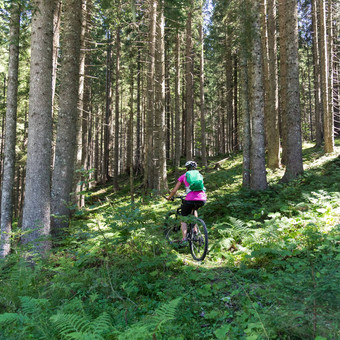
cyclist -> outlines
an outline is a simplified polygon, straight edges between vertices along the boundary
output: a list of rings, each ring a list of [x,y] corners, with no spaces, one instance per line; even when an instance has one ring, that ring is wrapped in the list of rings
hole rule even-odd
[[[181,212],[182,216],[187,216],[192,213],[193,209],[196,217],[197,217],[197,210],[205,204],[207,199],[206,195],[205,190],[195,191],[190,191],[190,185],[187,180],[185,172],[178,179],[178,181],[173,189],[167,198],[167,200],[171,200],[183,183],[186,189],[186,195],[185,200],[181,207]],[[181,222],[182,239],[181,243],[184,244],[187,242],[187,236],[186,238],[187,230],[187,225],[185,222]],[[191,170],[196,170],[198,164],[194,161],[187,161],[185,164],[186,172],[193,171]]]

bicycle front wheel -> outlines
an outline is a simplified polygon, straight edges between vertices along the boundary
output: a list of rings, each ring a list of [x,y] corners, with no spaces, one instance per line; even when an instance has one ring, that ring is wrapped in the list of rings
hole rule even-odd
[[[190,236],[188,239],[190,247],[190,250],[193,257],[196,261],[200,261],[204,260],[208,250],[208,237],[207,228],[204,221],[201,219],[197,218],[194,225],[194,223],[189,224],[190,230]]]

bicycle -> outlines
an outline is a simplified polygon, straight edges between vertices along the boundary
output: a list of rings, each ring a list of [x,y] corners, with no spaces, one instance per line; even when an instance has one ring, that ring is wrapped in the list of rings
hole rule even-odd
[[[165,221],[165,236],[167,240],[171,245],[175,245],[179,243],[179,239],[181,239],[181,222],[187,222],[187,239],[189,244],[190,250],[192,256],[196,261],[200,261],[204,260],[208,250],[208,236],[206,224],[203,220],[199,218],[194,215],[195,210],[192,211],[191,215],[187,217],[183,217],[181,214],[181,207],[180,207],[174,211],[170,211],[166,216]],[[185,196],[178,196],[172,198],[181,199],[182,203],[185,199]]]

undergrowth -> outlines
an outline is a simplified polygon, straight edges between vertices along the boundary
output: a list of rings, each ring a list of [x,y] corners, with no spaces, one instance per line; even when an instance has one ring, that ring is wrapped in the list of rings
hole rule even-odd
[[[114,194],[110,186],[97,188],[88,193],[86,208],[76,213],[58,248],[54,248],[47,258],[37,259],[34,267],[26,265],[24,258],[25,249],[16,243],[13,253],[0,263],[0,339],[248,339],[336,339],[340,337],[338,308],[340,219],[340,158],[335,155],[323,155],[318,148],[305,148],[305,174],[289,184],[281,184],[282,170],[268,173],[269,189],[261,193],[241,189],[242,172],[241,155],[231,155],[215,171],[213,161],[205,172],[205,182],[208,194],[208,203],[198,212],[208,225],[209,239],[209,252],[203,264],[193,261],[187,249],[173,249],[165,242],[162,232],[163,217],[173,206],[160,197],[152,196],[142,199],[136,192],[136,203],[129,202],[128,180],[120,192]]]

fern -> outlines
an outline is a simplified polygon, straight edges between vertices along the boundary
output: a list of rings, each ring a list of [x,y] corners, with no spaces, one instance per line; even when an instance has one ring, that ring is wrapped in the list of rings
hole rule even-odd
[[[146,318],[135,324],[130,328],[119,336],[119,340],[130,339],[138,340],[139,339],[150,339],[152,335],[154,335],[159,332],[163,323],[171,321],[175,319],[177,307],[181,299],[182,298],[177,298],[162,306],[155,311],[154,315],[149,318]]]
[[[21,296],[23,297],[20,297],[22,313],[26,315],[32,314],[37,315],[41,314],[43,308],[48,306],[48,302],[49,303],[47,299],[38,299],[26,296]]]
[[[151,325],[156,325],[155,330],[159,329],[161,325],[165,322],[168,322],[175,319],[176,311],[176,310],[181,298],[177,298],[177,299],[171,301],[167,304],[162,306],[158,309],[156,310],[155,315],[152,319],[152,321]]]
[[[21,322],[19,323],[23,323],[29,321],[29,319],[28,317],[21,314],[15,313],[3,313],[5,314],[0,314],[0,327],[8,326],[14,323]]]
[[[85,317],[75,314],[58,314],[51,317],[51,321],[55,324],[61,336],[66,339],[99,340],[103,339],[102,334],[109,331],[112,327],[110,317],[107,313],[104,312],[97,318],[91,322]]]

